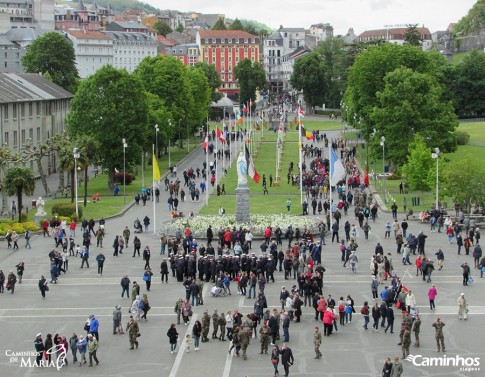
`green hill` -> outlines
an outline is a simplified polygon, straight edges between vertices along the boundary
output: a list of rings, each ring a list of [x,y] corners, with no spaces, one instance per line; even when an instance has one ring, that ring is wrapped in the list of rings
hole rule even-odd
[[[474,6],[469,10],[468,14],[461,19],[455,26],[454,33],[455,36],[463,36],[471,33],[477,30],[485,27],[485,0],[478,0]]]
[[[156,13],[160,10],[148,4],[135,0],[96,0],[96,3],[101,6],[106,7],[110,4],[112,9],[116,11],[123,11],[127,9],[137,9],[144,10],[149,13]],[[94,1],[83,1],[85,5],[90,4]]]

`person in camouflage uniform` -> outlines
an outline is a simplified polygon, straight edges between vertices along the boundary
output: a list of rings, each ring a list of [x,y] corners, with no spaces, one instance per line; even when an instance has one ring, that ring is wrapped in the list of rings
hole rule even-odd
[[[220,329],[220,333],[219,340],[222,341],[226,341],[225,337],[226,325],[226,320],[224,315],[222,313],[219,317],[218,324]]]
[[[216,339],[218,338],[217,336],[219,320],[219,316],[216,308],[212,316],[213,326],[212,339]]]
[[[270,329],[268,326],[267,322],[264,322],[263,326],[261,326],[260,331],[259,331],[261,335],[260,339],[261,345],[261,350],[260,354],[263,354],[263,351],[266,355],[268,352],[268,348],[270,339],[269,337],[270,333]]]
[[[198,303],[199,305],[203,305],[203,292],[204,284],[203,280],[199,279],[197,281],[198,288],[199,286]]]
[[[208,315],[208,311],[206,310],[202,318],[202,342],[209,342],[208,335],[210,327],[210,321],[211,317],[212,316]]]
[[[414,346],[418,348],[420,347],[420,341],[419,337],[420,331],[421,321],[419,315],[417,315],[413,325],[413,331],[415,334],[415,342]]]
[[[135,346],[138,350],[138,343],[137,339],[139,332],[139,328],[137,322],[131,315],[128,323],[126,327],[126,332],[128,333],[129,337],[130,346],[130,350],[133,350]]]
[[[174,311],[177,315],[177,324],[180,324],[181,312],[182,312],[183,300],[182,298],[179,298],[174,308]]]
[[[403,339],[403,335],[406,327],[409,329],[411,325],[410,317],[406,311],[403,311],[403,317],[401,321],[400,341],[401,342],[397,344],[399,345],[402,345]]]
[[[402,346],[402,354],[403,354],[402,358],[405,359],[409,354],[409,349],[411,342],[411,333],[408,326],[407,325],[404,329],[403,335]]]
[[[438,352],[440,352],[440,347],[443,352],[446,352],[445,349],[443,330],[442,328],[446,325],[442,322],[440,318],[437,318],[436,322],[431,325],[435,328],[435,337],[436,339]]]
[[[244,330],[239,331],[238,336],[241,346],[242,352],[242,356],[243,360],[247,360],[247,356],[246,354],[247,348],[249,344],[250,340],[250,336],[248,331],[244,329]]]
[[[320,330],[318,326],[315,327],[314,339],[313,341],[315,353],[316,354],[315,359],[320,359],[322,356],[322,354],[319,349],[322,341],[322,338]]]

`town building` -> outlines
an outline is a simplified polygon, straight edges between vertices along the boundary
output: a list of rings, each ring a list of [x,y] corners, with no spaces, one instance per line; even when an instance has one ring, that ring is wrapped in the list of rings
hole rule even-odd
[[[227,94],[230,97],[234,97],[239,93],[239,89],[234,72],[234,69],[241,60],[247,58],[254,62],[259,62],[260,54],[260,44],[259,37],[242,30],[199,30],[196,35],[196,42],[199,47],[200,54],[199,60],[210,64],[214,64],[218,73],[219,73],[222,81],[220,91]]]
[[[394,28],[389,28],[373,30],[369,30],[364,32],[358,36],[355,40],[357,42],[365,42],[381,40],[396,44],[404,44],[405,40],[405,36],[408,29],[407,27],[398,27]],[[429,49],[432,42],[431,38],[431,34],[428,28],[422,27],[421,28],[417,28],[417,30],[421,36],[422,44],[423,49]]]
[[[284,83],[283,76],[283,69],[282,67],[283,57],[288,55],[297,49],[306,46],[306,33],[304,28],[287,28],[281,27],[277,31],[272,34],[265,40],[264,47],[264,67],[271,91],[279,93],[283,90]]]
[[[17,43],[12,41],[5,35],[0,35],[0,72],[17,72],[15,73],[23,72],[23,67],[21,63],[21,59],[24,54],[26,49],[22,47]]]
[[[320,23],[316,24],[310,25],[309,34],[315,36],[318,44],[319,41],[320,42],[333,38],[334,34],[333,33],[333,26],[332,26],[328,23]]]
[[[43,144],[50,138],[66,130],[65,119],[69,109],[72,94],[43,77],[37,74],[17,73],[0,73],[0,120],[0,138],[1,145],[5,146],[15,153],[20,153],[23,147],[29,144],[37,146]],[[42,165],[45,172],[50,175],[55,172],[58,164],[56,152],[42,159]],[[37,164],[31,162],[29,167],[34,171],[34,176],[38,176]]]
[[[5,31],[12,28],[31,28],[41,30],[45,30],[54,31],[54,0],[0,0],[0,18],[1,30]]]
[[[113,40],[110,35],[98,31],[76,30],[66,31],[65,34],[72,42],[76,58],[76,65],[80,77],[85,78],[95,73],[100,68],[108,64],[113,65]]]
[[[78,3],[76,8],[63,4],[56,4],[55,9],[55,29],[64,31],[71,30],[92,30],[96,31],[101,29],[108,23],[114,19],[114,15],[110,5],[103,7],[94,2],[91,4],[86,4],[81,0]]]
[[[185,44],[172,46],[171,48],[166,48],[166,55],[170,55],[176,57],[186,66],[194,66],[199,60],[199,47],[195,42],[190,44]]]
[[[112,65],[116,68],[124,68],[129,72],[133,72],[144,58],[148,56],[156,56],[158,44],[155,38],[145,33],[110,32],[104,32],[104,34],[110,37],[113,43],[113,56]]]

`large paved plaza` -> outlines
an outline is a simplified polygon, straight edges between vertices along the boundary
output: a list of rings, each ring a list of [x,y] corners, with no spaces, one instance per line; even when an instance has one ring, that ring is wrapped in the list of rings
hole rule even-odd
[[[49,276],[49,252],[54,245],[52,239],[34,235],[31,250],[23,248],[23,241],[19,251],[7,250],[5,242],[0,242],[0,268],[6,273],[22,260],[26,263],[26,270],[22,284],[17,284],[15,294],[0,294],[0,376],[48,376],[59,374],[66,376],[193,376],[273,376],[273,368],[268,355],[260,355],[260,339],[252,339],[248,349],[248,361],[228,354],[229,342],[214,340],[201,344],[199,352],[186,353],[183,345],[176,354],[171,354],[167,334],[170,324],[176,322],[174,307],[177,299],[185,294],[183,286],[170,276],[168,285],[160,282],[159,267],[163,257],[159,253],[159,238],[151,232],[141,234],[142,250],[148,244],[152,251],[151,264],[154,274],[151,292],[147,292],[143,281],[144,261],[138,257],[132,257],[132,245],[117,258],[112,256],[112,238],[127,226],[131,229],[135,218],[152,217],[151,201],[146,207],[133,206],[123,216],[107,221],[104,252],[106,256],[103,276],[97,274],[95,257],[100,249],[92,247],[89,269],[80,267],[81,260],[70,257],[68,274],[60,276],[58,285],[51,284],[45,300],[41,297],[37,284],[41,275]],[[342,266],[338,244],[328,241],[322,252],[322,263],[326,269],[323,292],[326,298],[330,293],[335,299],[349,294],[355,299],[356,313],[351,323],[339,328],[332,336],[323,338],[321,349],[324,358],[314,360],[313,335],[315,324],[323,328],[323,324],[315,321],[313,308],[303,308],[302,323],[291,323],[289,345],[293,351],[295,362],[290,371],[290,376],[380,376],[385,357],[402,356],[399,345],[400,313],[396,308],[394,334],[364,330],[360,307],[365,300],[372,302],[369,262],[377,241],[383,245],[385,253],[391,252],[396,274],[404,279],[404,284],[414,292],[422,320],[420,348],[411,347],[411,354],[437,358],[445,354],[437,352],[432,324],[439,315],[444,322],[446,357],[480,357],[485,364],[485,333],[483,329],[485,310],[483,289],[484,279],[480,279],[478,270],[471,269],[476,283],[466,287],[462,286],[461,265],[465,260],[473,267],[472,256],[456,255],[456,244],[449,245],[445,234],[431,233],[428,226],[412,220],[408,232],[415,234],[422,230],[427,234],[426,255],[434,259],[436,250],[441,247],[446,255],[444,268],[434,273],[432,279],[438,290],[435,313],[429,310],[427,295],[430,285],[415,276],[415,267],[402,265],[393,238],[384,240],[384,223],[392,219],[389,213],[380,213],[377,222],[370,224],[372,229],[368,240],[364,240],[362,232],[357,240],[359,263],[356,275]],[[20,366],[20,361],[6,356],[7,351],[20,352],[34,351],[35,334],[60,334],[69,339],[72,333],[84,334],[83,325],[91,313],[100,321],[99,365],[91,368],[71,364],[72,354],[68,353],[69,366],[63,367],[59,372],[51,368],[29,368]],[[141,283],[141,293],[147,293],[152,307],[146,322],[140,322],[139,350],[129,350],[128,335],[112,335],[112,312],[116,305],[122,305],[123,325],[128,321],[130,300],[121,297],[120,279],[124,274]],[[245,314],[253,311],[254,300],[237,295],[234,283],[231,296],[214,298],[208,293],[212,285],[206,284],[204,290],[204,306],[195,307],[191,323],[176,326],[182,340],[191,331],[194,320],[202,318],[203,310],[224,312],[236,309]],[[481,376],[484,371],[467,371],[455,366],[417,366],[403,360],[404,376]],[[289,289],[297,281],[285,280],[282,272],[276,272],[275,283],[269,283],[265,291],[270,309],[281,308],[278,295],[283,285]],[[469,321],[458,321],[457,299],[463,291],[470,303]],[[200,149],[179,165],[179,173],[185,168],[201,166],[203,153]],[[162,191],[162,196],[156,208],[159,219],[167,219],[166,193]],[[197,210],[203,204],[187,202],[180,207],[184,211]],[[253,250],[259,255],[259,240],[253,244]],[[351,209],[347,217],[352,225],[355,221]],[[78,228],[77,240],[82,239]]]

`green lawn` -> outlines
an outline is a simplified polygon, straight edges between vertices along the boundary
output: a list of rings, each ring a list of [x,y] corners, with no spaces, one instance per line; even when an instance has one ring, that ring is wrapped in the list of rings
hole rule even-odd
[[[102,217],[108,217],[119,213],[124,209],[123,196],[113,197],[115,196],[101,196],[100,201],[92,204],[90,196],[86,207],[84,207],[83,198],[79,197],[79,201],[78,205],[83,214],[82,218],[91,219],[89,218],[99,219]],[[53,205],[60,203],[71,203],[71,199],[52,199],[45,202],[45,210],[49,219],[51,215]],[[28,217],[29,221],[34,221],[35,211],[29,211]],[[131,196],[126,198],[126,203],[129,204],[133,199]]]

